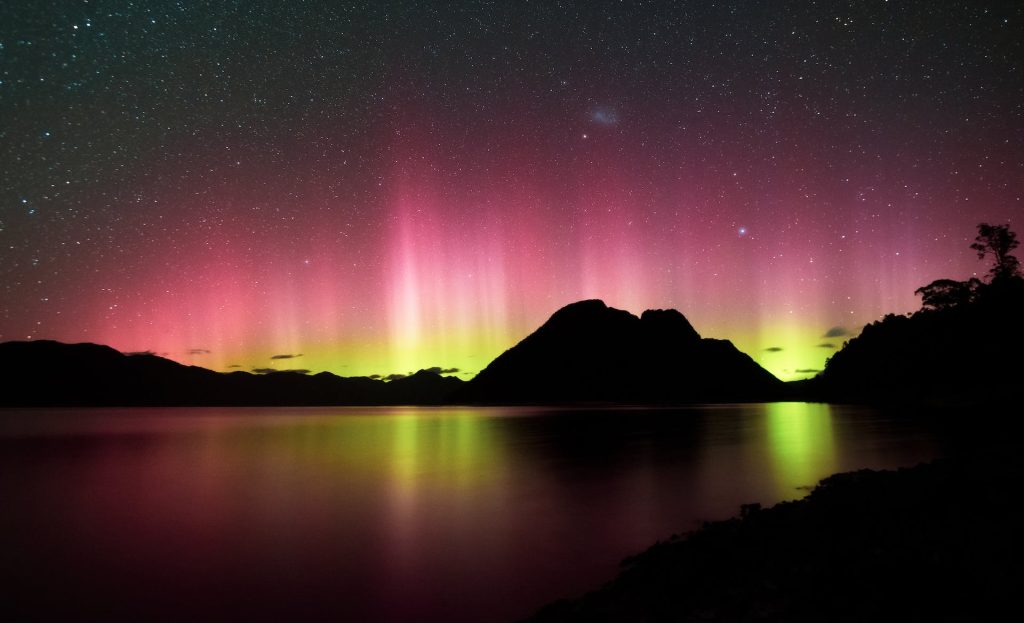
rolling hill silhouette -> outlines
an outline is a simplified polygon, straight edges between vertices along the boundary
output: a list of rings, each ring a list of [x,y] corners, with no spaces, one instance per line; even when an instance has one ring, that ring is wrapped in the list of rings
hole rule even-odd
[[[185,365],[150,354],[123,354],[109,347],[93,344],[68,344],[52,341],[0,343],[0,373],[5,389],[0,400],[6,406],[90,406],[301,405],[356,405],[441,404],[463,381],[426,371],[388,382],[362,377],[347,378],[324,372],[311,375],[295,372],[256,374],[245,372],[220,373],[199,367]]]
[[[726,340],[702,339],[682,314],[675,310],[647,310],[640,317],[608,306],[600,300],[587,300],[571,304],[559,310],[537,330],[497,358],[455,393],[453,401],[475,403],[536,403],[605,402],[642,403],[759,401],[775,399],[781,395],[784,384]]]

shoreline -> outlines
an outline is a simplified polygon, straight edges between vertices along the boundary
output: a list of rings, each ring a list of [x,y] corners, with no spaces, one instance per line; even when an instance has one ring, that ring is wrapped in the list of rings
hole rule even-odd
[[[938,460],[894,471],[861,470],[836,474],[822,480],[806,497],[764,508],[756,504],[742,505],[740,515],[724,521],[708,522],[695,531],[670,537],[623,561],[617,578],[585,596],[550,603],[526,621],[537,623],[596,621],[899,621],[973,620],[1002,611],[1021,585],[1022,516],[1015,499],[1024,462],[1016,448],[1002,447]]]

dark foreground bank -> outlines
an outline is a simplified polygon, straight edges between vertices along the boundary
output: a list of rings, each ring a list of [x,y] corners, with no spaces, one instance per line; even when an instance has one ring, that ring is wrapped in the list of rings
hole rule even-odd
[[[766,509],[745,506],[739,518],[707,524],[690,535],[675,536],[624,562],[619,577],[599,590],[578,599],[551,603],[530,620],[536,622],[617,621],[880,621],[993,620],[998,612],[1017,613],[1022,582],[1024,514],[1020,509],[1022,461],[1018,452],[1005,449],[980,455],[943,460],[893,472],[860,471],[835,475],[823,480],[807,498]]]

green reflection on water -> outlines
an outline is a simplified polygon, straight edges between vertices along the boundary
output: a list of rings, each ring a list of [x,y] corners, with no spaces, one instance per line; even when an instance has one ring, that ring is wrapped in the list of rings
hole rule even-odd
[[[391,428],[391,443],[388,462],[392,467],[394,477],[401,483],[425,478],[455,486],[486,475],[500,453],[489,427],[490,422],[486,417],[476,412],[459,410],[425,416],[416,414],[400,415],[388,419],[388,424]]]
[[[825,476],[831,474],[836,469],[836,452],[830,405],[817,403],[787,402],[765,404],[768,450],[777,492],[787,500],[801,495],[797,488],[812,486]]]
[[[414,412],[387,417],[391,446],[377,457],[389,470],[388,476],[380,480],[388,506],[379,518],[388,527],[389,541],[384,555],[394,564],[393,573],[411,572],[426,563],[431,528],[438,512],[445,516],[447,524],[465,524],[466,531],[487,522],[486,518],[475,516],[488,510],[487,504],[479,503],[500,473],[503,453],[494,435],[489,418],[475,410],[457,410],[424,415]]]

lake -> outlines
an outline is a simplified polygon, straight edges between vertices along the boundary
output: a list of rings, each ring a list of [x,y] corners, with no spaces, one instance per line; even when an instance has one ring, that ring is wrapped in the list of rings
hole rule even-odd
[[[6,595],[0,599],[0,619],[39,619],[433,621],[511,621],[528,615],[552,599],[577,595],[612,578],[621,559],[669,536],[736,514],[744,502],[768,504],[800,497],[822,477],[841,470],[910,466],[945,453],[942,437],[921,421],[899,418],[866,408],[799,403],[777,403],[660,409],[427,408],[244,408],[0,410],[0,576]]]

